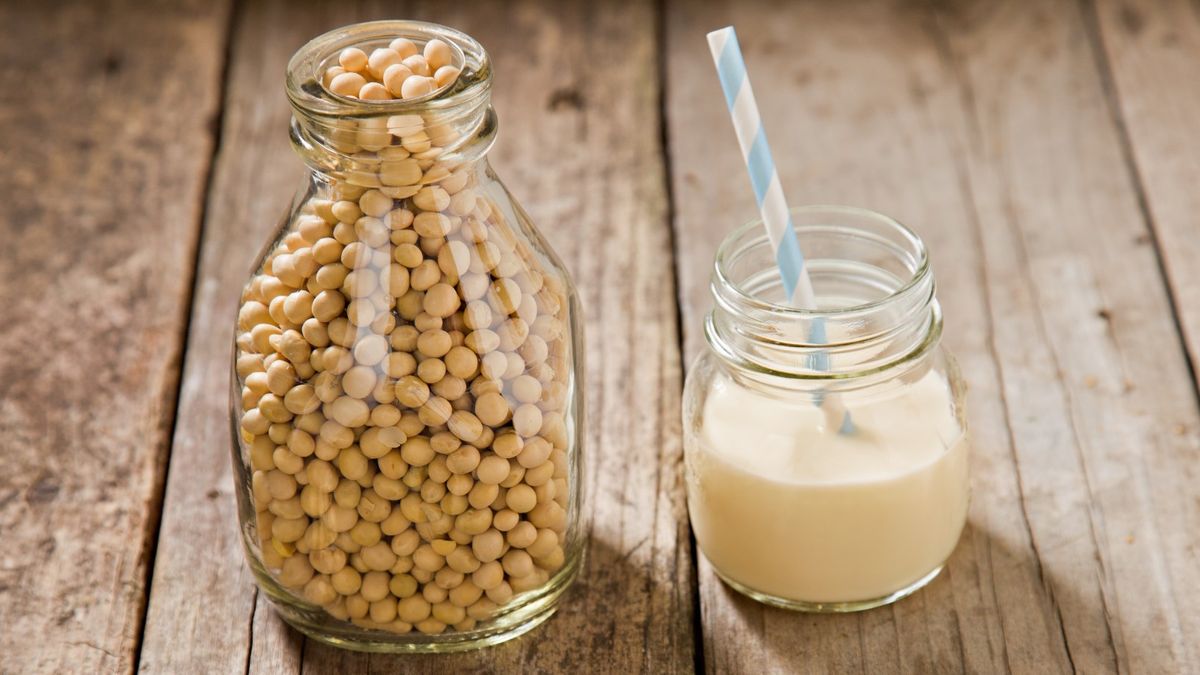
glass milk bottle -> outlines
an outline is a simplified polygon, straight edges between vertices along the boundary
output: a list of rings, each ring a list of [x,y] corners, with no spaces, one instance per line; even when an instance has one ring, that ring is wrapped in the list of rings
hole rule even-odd
[[[496,137],[497,118],[489,102],[493,71],[482,45],[461,32],[426,22],[386,21],[349,26],[318,37],[300,49],[289,63],[286,88],[293,110],[290,139],[310,172],[257,261],[240,300],[234,355],[233,456],[245,553],[259,585],[285,620],[316,640],[369,651],[452,651],[502,642],[531,629],[549,617],[580,565],[587,522],[581,515],[582,348],[577,297],[563,266],[490,167],[486,156]],[[429,70],[415,55],[423,48],[453,67],[410,87],[396,100],[369,100],[401,87],[391,75]],[[406,65],[383,78],[383,68],[403,58]]]
[[[861,610],[893,602],[933,580],[955,547],[965,523],[968,501],[967,440],[963,407],[964,387],[953,359],[941,345],[942,317],[924,244],[915,233],[890,218],[860,208],[815,206],[793,209],[792,217],[821,308],[815,311],[786,307],[773,251],[758,221],[732,232],[718,250],[710,289],[716,302],[704,325],[708,348],[691,367],[685,388],[683,417],[689,513],[698,545],[719,575],[735,589],[760,601],[791,609],[828,612]],[[855,430],[840,434],[818,406],[833,397],[849,411]]]

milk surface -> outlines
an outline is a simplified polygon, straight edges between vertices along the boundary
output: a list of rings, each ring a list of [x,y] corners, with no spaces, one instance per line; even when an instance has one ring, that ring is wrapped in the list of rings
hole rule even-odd
[[[777,398],[718,378],[705,401],[700,433],[689,439],[688,468],[689,513],[700,549],[722,575],[760,592],[790,600],[817,603],[853,602],[877,599],[907,587],[940,566],[953,550],[965,521],[968,497],[967,442],[953,414],[950,389],[941,375],[932,371],[887,399],[857,403],[847,400],[857,431],[849,436],[825,431],[823,414],[809,402]]]

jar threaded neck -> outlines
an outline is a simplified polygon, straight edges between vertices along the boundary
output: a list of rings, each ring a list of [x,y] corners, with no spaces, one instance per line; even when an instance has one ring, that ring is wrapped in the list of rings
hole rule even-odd
[[[801,309],[788,306],[775,264],[773,252],[759,221],[751,222],[727,236],[718,252],[710,287],[715,303],[706,323],[706,336],[715,353],[731,364],[754,371],[804,379],[839,379],[860,377],[896,367],[920,356],[937,342],[941,332],[941,316],[925,246],[918,236],[895,220],[869,210],[839,206],[806,206],[792,209],[792,218],[820,304],[817,309]]]

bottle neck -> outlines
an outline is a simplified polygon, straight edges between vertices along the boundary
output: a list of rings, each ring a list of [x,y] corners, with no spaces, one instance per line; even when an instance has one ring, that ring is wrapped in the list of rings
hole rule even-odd
[[[711,284],[715,305],[706,323],[706,336],[714,354],[730,366],[762,381],[780,380],[800,387],[805,381],[847,390],[888,380],[922,366],[941,338],[942,320],[924,244],[910,229],[878,213],[849,207],[817,206],[792,209],[792,218],[819,303],[817,308],[798,309],[786,305],[773,250],[759,222],[750,223],[731,234],[719,249]]]
[[[391,188],[398,194],[415,185],[432,182],[429,172],[448,172],[485,156],[495,139],[498,121],[490,102],[492,71],[487,53],[479,43],[464,33],[436,24],[412,21],[380,21],[351,25],[317,37],[295,53],[288,66],[287,91],[293,110],[290,136],[295,150],[312,170],[332,180],[342,180],[367,188]],[[351,46],[369,51],[399,37],[407,37],[420,45],[436,37],[450,44],[462,57],[462,72],[449,89],[416,99],[370,101],[333,94],[322,84],[322,73],[337,62],[338,53]]]

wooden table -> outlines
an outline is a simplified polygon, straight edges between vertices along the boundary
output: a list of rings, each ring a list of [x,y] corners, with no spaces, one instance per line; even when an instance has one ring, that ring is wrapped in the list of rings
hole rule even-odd
[[[1195,369],[1200,357],[1200,11],[1184,0],[712,3],[466,2],[103,2],[55,7],[21,0],[0,4],[0,431],[0,673],[639,672],[1200,672],[1200,429]],[[284,627],[255,590],[238,545],[228,453],[228,357],[236,296],[249,264],[303,174],[288,145],[282,78],[287,57],[308,38],[342,23],[406,15],[456,25],[478,37],[495,57],[501,136],[492,159],[575,274],[588,315],[588,483],[594,520],[586,569],[554,619],[527,637],[491,650],[440,658],[370,656],[323,647]],[[736,23],[792,201],[850,203],[876,208],[913,226],[930,245],[951,347],[970,381],[973,495],[968,528],[944,573],[921,593],[890,607],[845,617],[792,614],[741,599],[718,581],[690,539],[682,487],[679,407],[683,368],[701,349],[710,259],[723,234],[753,216],[754,206],[704,43],[706,30]]]

